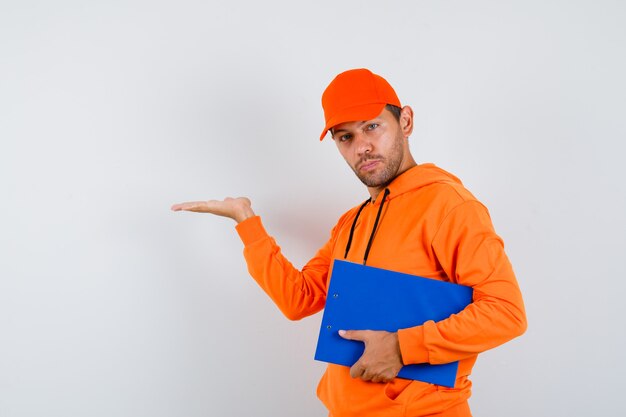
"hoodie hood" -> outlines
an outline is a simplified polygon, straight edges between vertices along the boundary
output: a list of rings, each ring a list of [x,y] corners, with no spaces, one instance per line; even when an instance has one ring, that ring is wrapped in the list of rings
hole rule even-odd
[[[355,231],[359,217],[367,205],[379,206],[376,210],[376,215],[367,244],[362,263],[366,264],[379,224],[385,203],[392,204],[391,200],[399,196],[408,192],[413,191],[432,184],[448,184],[458,186],[462,185],[460,180],[455,176],[440,168],[431,163],[426,163],[412,167],[395,178],[384,190],[381,198],[377,198],[373,203],[370,198],[363,203],[357,211],[351,226],[348,240],[345,249],[344,259],[347,259],[352,244]]]
[[[389,190],[387,201],[391,200],[400,195],[435,183],[444,184],[448,184],[458,186],[462,185],[460,179],[448,172],[431,163],[426,163],[414,166],[396,177],[387,187]],[[378,199],[374,204],[379,204],[382,199]]]

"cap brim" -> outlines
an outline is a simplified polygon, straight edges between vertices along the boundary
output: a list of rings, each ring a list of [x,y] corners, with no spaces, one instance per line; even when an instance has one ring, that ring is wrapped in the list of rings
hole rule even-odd
[[[375,118],[381,114],[386,104],[387,103],[372,103],[358,106],[354,106],[346,109],[339,114],[328,120],[324,129],[320,137],[320,142],[324,139],[328,131],[332,128],[342,123],[358,121],[366,121]]]

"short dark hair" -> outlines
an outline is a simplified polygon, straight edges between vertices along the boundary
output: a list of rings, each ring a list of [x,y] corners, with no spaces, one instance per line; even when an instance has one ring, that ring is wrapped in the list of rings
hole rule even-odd
[[[392,113],[396,120],[398,121],[400,120],[401,110],[403,110],[399,107],[391,104],[386,104],[385,107],[388,111]]]

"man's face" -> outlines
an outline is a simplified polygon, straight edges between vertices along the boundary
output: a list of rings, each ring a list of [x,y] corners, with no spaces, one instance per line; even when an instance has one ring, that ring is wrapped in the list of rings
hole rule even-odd
[[[332,136],[341,154],[360,180],[369,188],[382,190],[398,175],[415,164],[409,150],[407,138],[412,129],[412,110],[408,107],[404,107],[399,121],[385,108],[378,117],[367,121],[347,122],[334,126],[332,130]]]

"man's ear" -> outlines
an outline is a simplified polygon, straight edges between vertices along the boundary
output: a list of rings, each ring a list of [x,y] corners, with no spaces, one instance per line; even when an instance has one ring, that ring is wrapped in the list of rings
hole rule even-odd
[[[401,127],[402,132],[404,137],[407,138],[411,135],[413,128],[413,109],[409,106],[404,106],[401,110],[399,122]]]

